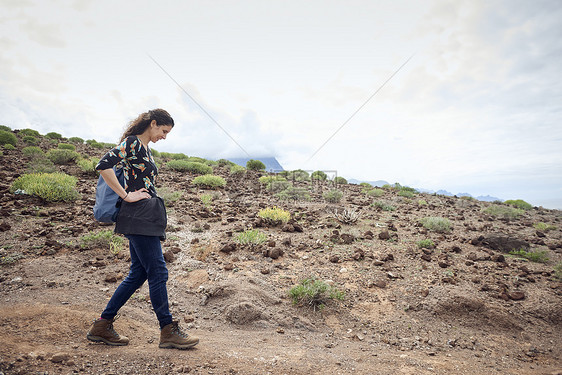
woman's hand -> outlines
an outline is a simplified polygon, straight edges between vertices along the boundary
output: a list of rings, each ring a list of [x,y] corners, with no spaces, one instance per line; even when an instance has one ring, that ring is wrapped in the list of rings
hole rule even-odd
[[[129,202],[129,203],[136,202],[143,199],[147,199],[151,198],[151,196],[146,188],[144,188],[131,192],[129,192],[125,198],[124,201]]]

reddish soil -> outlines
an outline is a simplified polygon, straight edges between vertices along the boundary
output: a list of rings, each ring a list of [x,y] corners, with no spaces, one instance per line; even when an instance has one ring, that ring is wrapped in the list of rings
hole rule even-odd
[[[388,189],[381,198],[371,198],[357,185],[337,186],[345,195],[338,204],[327,204],[321,197],[330,184],[294,183],[307,188],[313,200],[306,202],[282,202],[260,186],[257,173],[249,172],[242,178],[232,178],[226,168],[215,167],[215,173],[228,179],[226,188],[208,192],[192,186],[193,175],[171,171],[162,160],[158,189],[163,195],[179,191],[181,198],[169,204],[168,238],[163,244],[170,273],[168,285],[172,313],[190,333],[202,339],[194,349],[185,351],[158,349],[159,331],[145,284],[123,308],[114,327],[132,340],[127,347],[111,347],[86,341],[86,332],[129,269],[128,249],[112,252],[107,246],[85,249],[80,246],[82,236],[113,227],[96,223],[92,215],[96,177],[82,173],[75,165],[58,166],[60,170],[77,177],[81,199],[72,203],[43,203],[40,198],[11,194],[8,189],[30,161],[18,150],[25,146],[21,140],[17,150],[4,150],[0,160],[0,259],[0,374],[352,374],[562,374],[562,283],[554,268],[562,262],[562,212],[534,207],[515,220],[495,219],[482,211],[492,203],[424,194],[407,199]],[[321,311],[292,304],[287,291],[309,276],[328,282],[345,292],[344,301],[329,301]],[[268,226],[257,217],[258,210],[276,205],[289,211],[293,219],[291,226]],[[268,243],[256,247],[233,245],[237,232],[254,227],[268,235]],[[528,246],[530,251],[545,251],[549,261],[540,264],[506,254],[511,243]],[[453,223],[451,233],[435,233],[418,224],[420,219],[431,216],[447,218]],[[341,224],[330,213],[334,209],[354,209],[362,214],[356,224]],[[82,144],[77,151],[84,155],[100,156],[103,152]],[[415,242],[429,238],[437,245],[432,249],[420,249]],[[370,204],[377,200],[395,206],[395,211],[385,211]],[[206,192],[216,197],[208,208],[198,196]],[[555,228],[541,233],[532,226],[539,221]],[[55,147],[46,139],[41,140],[41,148]]]

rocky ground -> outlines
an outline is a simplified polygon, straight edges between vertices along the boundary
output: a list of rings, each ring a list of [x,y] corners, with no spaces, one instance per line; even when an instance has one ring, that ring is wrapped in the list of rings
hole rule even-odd
[[[168,285],[173,316],[202,341],[194,349],[185,351],[158,349],[158,325],[151,308],[146,284],[124,306],[115,328],[132,340],[127,347],[111,347],[86,341],[86,332],[128,270],[128,249],[110,249],[106,246],[86,249],[79,245],[85,235],[113,228],[94,221],[91,211],[94,203],[96,176],[85,174],[75,165],[64,165],[57,168],[78,178],[79,201],[71,203],[44,203],[39,198],[9,193],[10,184],[23,173],[29,160],[19,151],[24,145],[20,138],[21,146],[0,155],[0,259],[0,373],[7,374],[351,374],[562,374],[562,281],[555,269],[562,261],[562,212],[533,207],[516,220],[498,219],[483,212],[491,203],[425,194],[406,199],[390,188],[379,198],[369,197],[357,185],[338,185],[344,196],[338,204],[327,204],[321,197],[330,184],[294,183],[309,190],[312,200],[296,202],[280,201],[258,183],[259,172],[234,179],[225,168],[215,166],[215,173],[228,179],[226,188],[206,192],[191,185],[194,175],[171,171],[161,161],[159,192],[179,192],[182,197],[168,204],[168,238],[163,245],[170,273]],[[287,292],[303,279],[314,277],[345,291],[344,301],[329,301],[321,311],[292,304]],[[288,225],[269,226],[256,216],[260,209],[275,206],[288,210],[293,218]],[[255,227],[267,235],[269,241],[259,246],[244,246],[234,242],[238,232]],[[418,221],[428,216],[449,218],[453,230],[447,234],[428,231]],[[543,264],[507,254],[514,248],[545,252],[549,260]],[[362,213],[358,221],[350,225],[339,222],[331,212],[346,209]],[[77,151],[83,155],[100,156],[104,152],[82,144]],[[214,193],[214,201],[206,207],[199,198],[202,193]],[[416,242],[430,238],[436,247],[421,250]],[[371,204],[377,199],[396,208],[388,212]],[[553,228],[542,232],[533,227],[539,221]],[[54,145],[44,138],[40,145],[45,150]]]

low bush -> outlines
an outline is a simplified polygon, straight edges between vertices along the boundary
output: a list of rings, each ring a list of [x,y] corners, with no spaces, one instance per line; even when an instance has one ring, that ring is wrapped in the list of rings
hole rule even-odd
[[[267,235],[263,233],[256,229],[251,230],[247,230],[238,234],[235,238],[236,242],[243,245],[261,245],[267,241]]]
[[[364,190],[365,194],[366,194],[373,197],[382,197],[380,196],[384,195],[384,190],[377,188],[371,188],[373,189],[368,189]]]
[[[68,137],[68,142],[78,144],[83,144],[85,140],[79,137],[70,137],[69,139]]]
[[[97,170],[96,172],[95,168],[100,160],[96,157],[92,157],[88,158],[82,158],[77,161],[77,164],[81,171],[92,175],[97,175]]]
[[[538,222],[533,225],[535,229],[536,229],[543,232],[547,232],[551,230],[556,230],[557,228],[557,226],[549,224],[547,224],[543,222]]]
[[[338,176],[334,178],[334,182],[337,184],[342,184],[344,185],[348,183],[346,179],[344,177]]]
[[[309,181],[310,179],[309,173],[301,169],[297,169],[297,170],[290,171],[287,178],[293,181]]]
[[[421,219],[420,218],[420,223],[428,230],[440,233],[449,233],[451,230],[451,225],[450,221],[446,218],[440,217],[426,217]]]
[[[45,155],[43,151],[39,147],[35,146],[29,146],[22,149],[22,152],[24,156],[34,158],[40,157],[44,157]]]
[[[380,209],[384,211],[395,211],[396,209],[396,207],[384,201],[375,201],[372,203],[372,207],[373,206]]]
[[[261,184],[265,184],[266,185],[274,181],[285,181],[287,180],[283,177],[276,175],[269,175],[267,176],[263,176],[258,179]]]
[[[285,178],[282,177],[278,177],[284,180],[280,180],[272,181],[266,185],[266,189],[271,192],[274,193],[278,193],[283,191],[287,189],[291,186],[290,182],[283,179]]]
[[[7,150],[14,150],[16,149],[14,145],[10,144],[7,144],[3,145],[4,149]]]
[[[295,286],[289,290],[289,295],[294,305],[307,306],[315,310],[322,310],[330,300],[343,300],[345,295],[344,293],[326,282],[312,278],[308,278],[301,281],[299,285]]]
[[[204,161],[199,158],[196,158],[192,159],[183,153],[172,153],[171,152],[170,157],[172,160],[185,160],[195,162],[199,162],[203,164],[204,164]]]
[[[522,249],[520,250],[515,251],[510,251],[509,254],[514,256],[519,257],[526,259],[527,259],[532,262],[543,263],[544,263],[548,262],[549,258],[548,257],[548,253],[546,250],[542,250],[534,252],[532,252],[526,251]]]
[[[94,148],[99,149],[104,149],[104,145],[103,144],[96,141],[97,140],[89,139],[91,140],[86,140],[86,144],[87,144]]]
[[[44,173],[51,173],[56,172],[57,168],[52,161],[43,156],[39,156],[33,158],[30,162],[27,167],[27,173],[31,174]]]
[[[50,132],[45,135],[48,138],[58,140],[62,139],[62,135],[58,133],[54,132]]]
[[[246,167],[248,170],[261,171],[266,169],[266,167],[264,163],[258,160],[255,160],[251,159],[246,163]]]
[[[558,280],[562,280],[562,263],[558,263],[554,268],[554,275]]]
[[[164,201],[166,207],[168,207],[172,205],[172,204],[180,199],[182,195],[182,191],[175,191],[171,189],[166,187],[163,187],[158,190],[158,194]]]
[[[420,199],[417,201],[418,205],[423,206],[424,206],[428,205],[427,201],[423,200],[424,199]]]
[[[32,136],[25,136],[21,139],[27,144],[32,145],[37,145],[39,143],[38,139]]]
[[[365,182],[362,182],[358,185],[364,188],[365,189],[371,189],[372,187],[373,186],[369,183]]]
[[[65,149],[52,149],[47,152],[47,158],[55,164],[61,165],[64,164],[68,164],[75,161],[79,159],[80,155],[74,151]]]
[[[342,211],[338,211],[337,209],[329,213],[329,215],[337,220],[342,223],[350,225],[356,223],[359,219],[361,216],[361,212],[354,209],[347,209],[347,208]]]
[[[400,190],[398,194],[400,196],[402,196],[408,198],[413,198],[415,195],[415,193],[411,191],[407,190]]]
[[[297,188],[290,186],[284,190],[274,195],[278,198],[282,200],[305,201],[310,201],[311,197],[309,193],[306,189],[302,188]]]
[[[11,145],[15,147],[17,143],[17,137],[11,132],[0,130],[0,145]]]
[[[271,208],[267,208],[263,209],[258,212],[258,216],[265,220],[268,224],[273,225],[278,225],[287,223],[290,219],[291,214],[287,211],[277,207],[273,207]]]
[[[235,165],[237,165],[236,164],[226,159],[223,158],[218,160],[217,161],[218,166],[223,167],[231,167]]]
[[[338,203],[340,202],[342,197],[343,197],[343,193],[339,190],[335,189],[331,189],[333,190],[328,191],[323,194],[323,198],[328,202],[331,203]]]
[[[81,248],[85,249],[106,248],[113,254],[117,254],[123,248],[125,243],[124,238],[114,234],[112,230],[105,230],[98,232],[90,232],[89,234],[85,235],[80,238],[80,244]]]
[[[0,131],[3,131],[12,132],[12,129],[9,127],[4,125],[0,125]]]
[[[10,192],[13,193],[18,190],[23,190],[26,194],[38,196],[48,202],[63,201],[73,201],[79,198],[79,195],[76,189],[77,178],[62,173],[35,173],[33,174],[25,174],[17,178],[12,184],[10,188]]]
[[[230,170],[230,174],[233,176],[240,176],[245,175],[247,169],[242,166],[234,164],[235,165],[231,165]]]
[[[318,170],[313,172],[312,171],[311,178],[312,180],[323,181],[327,180],[327,175],[325,172]]]
[[[171,160],[165,164],[166,166],[174,170],[182,172],[188,172],[192,173],[205,175],[207,174],[211,174],[213,171],[212,167],[206,165],[202,163],[196,162],[192,162],[185,160]]]
[[[31,129],[28,128],[20,130],[18,134],[25,136],[29,136],[38,137],[40,136],[40,133],[38,131]]]
[[[155,149],[151,148],[150,149],[151,153],[153,157],[160,157],[161,155],[161,153]]]
[[[524,200],[519,199],[517,200],[507,200],[503,203],[520,209],[526,210],[529,210],[533,208],[534,207],[530,204],[524,201]]]
[[[213,199],[213,195],[208,193],[204,193],[206,194],[201,194],[199,197],[201,201],[207,209],[211,210],[211,206]]]
[[[435,246],[434,242],[430,239],[425,239],[417,242],[416,243],[419,248],[433,249]]]
[[[494,204],[483,210],[483,212],[492,216],[510,220],[518,219],[524,212],[524,210],[512,207],[503,206],[503,205]]]
[[[192,182],[195,185],[202,187],[213,188],[223,187],[227,184],[226,183],[225,179],[219,176],[212,175],[210,174],[206,174],[206,175],[195,177]]]
[[[62,149],[74,151],[76,150],[76,146],[72,144],[64,143],[59,143],[57,147],[59,148],[57,149]]]

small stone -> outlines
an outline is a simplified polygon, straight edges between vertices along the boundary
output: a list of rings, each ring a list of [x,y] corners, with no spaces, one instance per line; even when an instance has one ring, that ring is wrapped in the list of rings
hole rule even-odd
[[[333,254],[329,257],[329,261],[332,263],[339,263],[340,259],[338,255],[334,254]]]
[[[383,231],[379,233],[378,237],[382,240],[386,240],[390,239],[390,235],[388,231],[387,230],[383,230]]]
[[[163,255],[166,262],[167,263],[173,263],[175,260],[175,256],[173,251],[171,250],[167,250]]]
[[[259,271],[263,274],[266,275],[270,273],[270,269],[268,268],[263,268]]]
[[[508,297],[513,300],[521,300],[525,299],[525,295],[524,292],[520,291],[514,291],[508,293]]]
[[[70,357],[71,356],[67,353],[60,352],[55,354],[51,357],[50,361],[54,363],[59,363],[70,360],[69,359]]]

